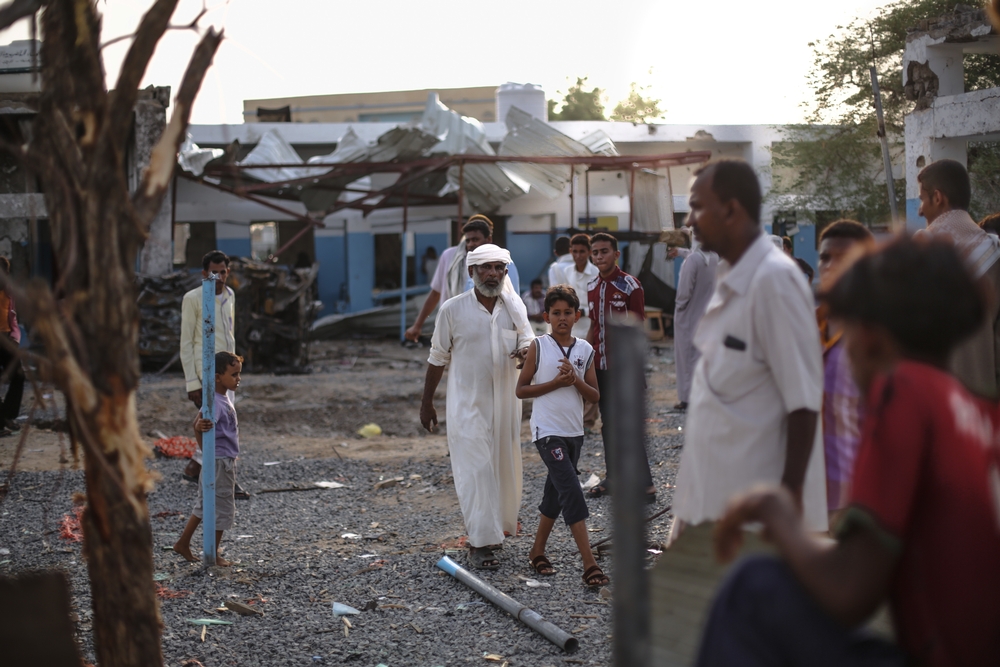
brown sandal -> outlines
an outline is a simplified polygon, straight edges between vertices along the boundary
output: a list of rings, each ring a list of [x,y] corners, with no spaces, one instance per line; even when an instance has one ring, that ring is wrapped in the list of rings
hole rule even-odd
[[[595,588],[608,585],[611,581],[597,564],[587,569],[583,575],[583,580],[586,586],[591,588]]]
[[[550,576],[557,573],[552,564],[544,554],[536,557],[530,560],[530,563],[535,572],[539,575],[544,576]]]

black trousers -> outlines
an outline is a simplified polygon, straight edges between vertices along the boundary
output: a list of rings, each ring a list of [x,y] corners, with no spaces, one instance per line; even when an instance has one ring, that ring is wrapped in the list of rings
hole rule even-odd
[[[15,420],[19,414],[24,390],[25,378],[20,360],[12,352],[0,346],[0,375],[6,375],[9,383],[8,391],[0,404],[0,419],[7,420]]]
[[[604,453],[607,473],[603,485],[609,489],[609,481],[612,475],[615,454],[613,447],[609,447],[615,416],[610,406],[611,371],[595,369],[600,395],[599,404],[602,422],[602,436],[604,447]],[[653,486],[650,468],[644,442],[643,450],[644,466],[643,479],[637,480],[646,489]]]

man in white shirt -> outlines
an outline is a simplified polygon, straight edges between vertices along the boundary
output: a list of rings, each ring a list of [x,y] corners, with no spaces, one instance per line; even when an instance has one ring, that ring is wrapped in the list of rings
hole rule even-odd
[[[515,358],[523,358],[533,337],[523,304],[508,280],[506,268],[511,259],[508,252],[492,244],[484,244],[467,255],[467,275],[474,276],[475,288],[445,301],[436,319],[420,412],[421,423],[430,433],[437,427],[437,414],[433,404],[435,392],[447,366],[449,370],[447,389],[448,444],[456,490],[468,535],[471,562],[475,568],[494,570],[500,566],[492,548],[503,543],[505,533],[515,536],[522,489],[520,433],[521,429],[521,404],[515,393],[518,375]]]
[[[691,191],[689,224],[705,252],[716,252],[720,258],[715,290],[695,335],[695,344],[702,355],[696,364],[674,505],[674,538],[684,525],[719,519],[730,497],[760,483],[782,484],[794,495],[810,531],[827,530],[825,479],[818,415],[822,405],[823,377],[821,347],[816,328],[813,298],[804,276],[793,261],[772,245],[760,224],[761,191],[754,170],[743,161],[723,160],[701,167]]]
[[[597,267],[590,261],[591,249],[590,236],[584,233],[579,233],[570,238],[570,253],[573,263],[563,267],[562,271],[564,283],[572,287],[581,301],[580,306],[582,314],[579,320],[574,326],[572,332],[574,337],[585,339],[590,329],[588,286],[600,273]]]
[[[554,246],[554,254],[556,258],[549,267],[547,273],[548,283],[548,287],[558,284],[566,284],[566,272],[573,264],[574,260],[570,250],[571,245],[569,236],[560,236],[556,238]]]
[[[469,217],[462,229],[463,235],[458,244],[443,251],[430,284],[430,291],[413,324],[404,334],[405,339],[415,342],[419,340],[423,326],[429,316],[439,304],[472,288],[472,280],[467,273],[466,260],[467,253],[484,244],[492,244],[493,222],[486,216],[479,213]],[[519,294],[519,279],[515,265],[511,262],[507,268],[508,276],[515,291]]]
[[[199,410],[202,406],[202,314],[203,292],[200,285],[185,294],[182,302],[180,344],[180,357],[185,376],[187,396]],[[235,296],[233,290],[226,285],[229,272],[230,258],[223,252],[214,249],[203,257],[203,278],[207,278],[213,273],[217,275],[215,286],[215,353],[223,351],[235,353],[235,333],[234,328]],[[195,455],[184,471],[184,477],[197,482],[201,466],[201,454],[197,449]],[[236,498],[244,499],[250,496],[237,484]]]

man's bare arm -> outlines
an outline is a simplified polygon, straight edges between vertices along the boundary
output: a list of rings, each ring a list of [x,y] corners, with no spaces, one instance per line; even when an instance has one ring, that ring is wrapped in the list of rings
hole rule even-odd
[[[443,375],[444,370],[444,366],[437,366],[433,364],[428,364],[422,401],[420,411],[420,418],[422,426],[428,431],[433,433],[438,424],[436,411],[433,405],[434,395]]]
[[[786,488],[761,487],[733,500],[715,528],[716,556],[723,561],[732,560],[741,544],[744,524],[757,522],[763,525],[765,539],[773,543],[811,596],[833,618],[848,627],[854,627],[870,617],[886,597],[898,556],[877,533],[874,524],[857,528],[838,543],[831,544],[807,533],[794,500]]]
[[[413,325],[404,334],[405,338],[414,342],[418,340],[423,326],[430,314],[438,304],[441,296],[440,292],[432,289],[428,294],[427,298],[420,310]]]
[[[818,412],[805,409],[799,409],[789,414],[788,419],[786,458],[781,482],[792,494],[800,508],[802,507],[802,497],[804,481],[814,441],[818,418]]]

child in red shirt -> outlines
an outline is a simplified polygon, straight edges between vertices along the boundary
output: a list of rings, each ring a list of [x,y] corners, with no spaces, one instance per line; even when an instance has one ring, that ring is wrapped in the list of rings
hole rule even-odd
[[[986,312],[981,292],[953,247],[939,241],[901,239],[856,263],[823,298],[843,325],[846,349],[857,384],[867,395],[866,419],[847,511],[836,528],[837,542],[829,546],[806,533],[791,495],[779,488],[760,488],[734,500],[717,526],[716,547],[718,556],[728,560],[739,546],[744,523],[759,522],[781,556],[750,559],[733,569],[712,607],[701,649],[698,665],[912,665],[950,667],[996,664],[1000,657],[1000,421],[996,404],[973,397],[945,369],[951,349],[976,329]],[[867,634],[860,627],[887,597],[890,604],[898,647]]]

